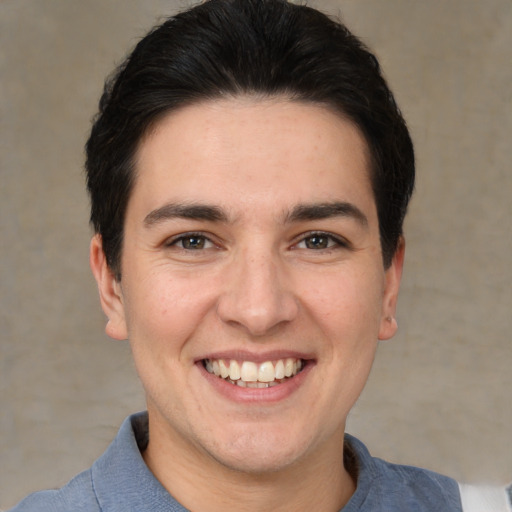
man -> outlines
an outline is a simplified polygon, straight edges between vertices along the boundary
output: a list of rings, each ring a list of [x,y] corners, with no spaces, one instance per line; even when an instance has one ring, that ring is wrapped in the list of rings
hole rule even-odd
[[[127,419],[107,452],[89,469],[60,490],[35,493],[13,510],[101,511],[186,510],[213,512],[219,510],[264,511],[462,510],[458,486],[453,480],[421,469],[388,464],[370,456],[363,444],[344,433],[347,415],[366,383],[378,341],[392,337],[396,330],[395,311],[404,254],[402,224],[414,183],[414,153],[407,129],[375,58],[346,28],[314,10],[277,0],[211,0],[168,20],[142,40],[106,87],[87,147],[87,182],[91,200],[91,220],[95,230],[90,256],[110,337],[130,340],[135,363],[147,396],[147,412]]]

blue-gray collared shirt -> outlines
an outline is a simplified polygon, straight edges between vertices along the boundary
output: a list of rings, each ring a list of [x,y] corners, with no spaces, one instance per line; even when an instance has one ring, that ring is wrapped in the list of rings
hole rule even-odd
[[[90,469],[80,474],[59,490],[41,491],[27,497],[9,512],[176,512],[188,512],[164,488],[153,475],[144,462],[140,451],[147,443],[147,413],[140,413],[129,417],[123,423],[118,434],[106,451],[93,465]],[[458,485],[454,480],[423,469],[391,464],[371,456],[363,444],[352,436],[346,435],[347,450],[357,467],[357,489],[347,505],[343,508],[343,512],[458,512],[462,510]]]

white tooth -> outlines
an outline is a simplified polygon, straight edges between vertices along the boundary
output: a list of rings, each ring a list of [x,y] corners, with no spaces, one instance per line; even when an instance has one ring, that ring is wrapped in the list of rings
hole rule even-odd
[[[220,359],[218,362],[220,371],[220,374],[222,378],[227,378],[229,375],[229,369],[224,360]]]
[[[249,388],[258,388],[261,383],[255,382],[246,382],[246,387]]]
[[[276,381],[275,381],[268,383],[269,388],[270,387],[273,387],[277,385],[278,385],[280,384]]]
[[[259,365],[258,375],[257,380],[263,383],[271,382],[275,380],[275,370],[273,365],[271,361],[267,361]]]
[[[212,366],[213,372],[216,376],[220,376],[220,371],[219,364],[217,360],[213,360],[212,362]]]
[[[247,361],[243,361],[240,371],[241,379],[246,382],[253,382],[258,380],[258,369],[257,365],[253,362]]]
[[[269,383],[263,382],[257,382],[256,385],[257,383],[257,388],[267,388],[269,387]]]
[[[290,358],[287,358],[285,361],[285,375],[286,377],[290,377],[292,376],[295,369],[294,359]]]
[[[237,380],[236,383],[236,385],[240,387],[245,387],[243,388],[247,387],[247,383],[241,380]]]
[[[303,365],[303,362],[300,358],[297,362],[297,372],[298,372],[302,369]]]
[[[229,370],[229,376],[232,380],[236,380],[240,379],[240,367],[237,361],[236,360],[232,360],[230,361]]]
[[[275,367],[275,379],[283,379],[285,376],[285,368],[284,363],[282,360],[278,360]]]
[[[206,359],[205,362],[205,367],[206,369],[209,373],[213,373],[213,369],[211,360],[210,359]]]

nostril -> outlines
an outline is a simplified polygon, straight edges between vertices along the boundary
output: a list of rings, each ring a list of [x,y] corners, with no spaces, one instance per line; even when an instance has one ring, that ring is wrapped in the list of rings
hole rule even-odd
[[[292,321],[297,317],[299,310],[297,302],[291,293],[275,287],[271,293],[261,293],[261,287],[254,289],[240,289],[233,293],[220,297],[217,307],[217,314],[221,321],[233,327],[243,329],[253,336],[264,336]]]

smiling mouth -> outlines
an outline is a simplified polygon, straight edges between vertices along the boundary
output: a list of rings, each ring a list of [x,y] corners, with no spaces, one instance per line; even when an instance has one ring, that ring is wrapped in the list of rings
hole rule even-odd
[[[203,359],[203,366],[209,373],[218,377],[229,383],[242,387],[253,388],[266,388],[276,386],[289,380],[302,371],[305,363],[304,360],[295,358],[288,358],[272,361],[266,361],[260,364],[250,361],[243,361],[220,359]]]

